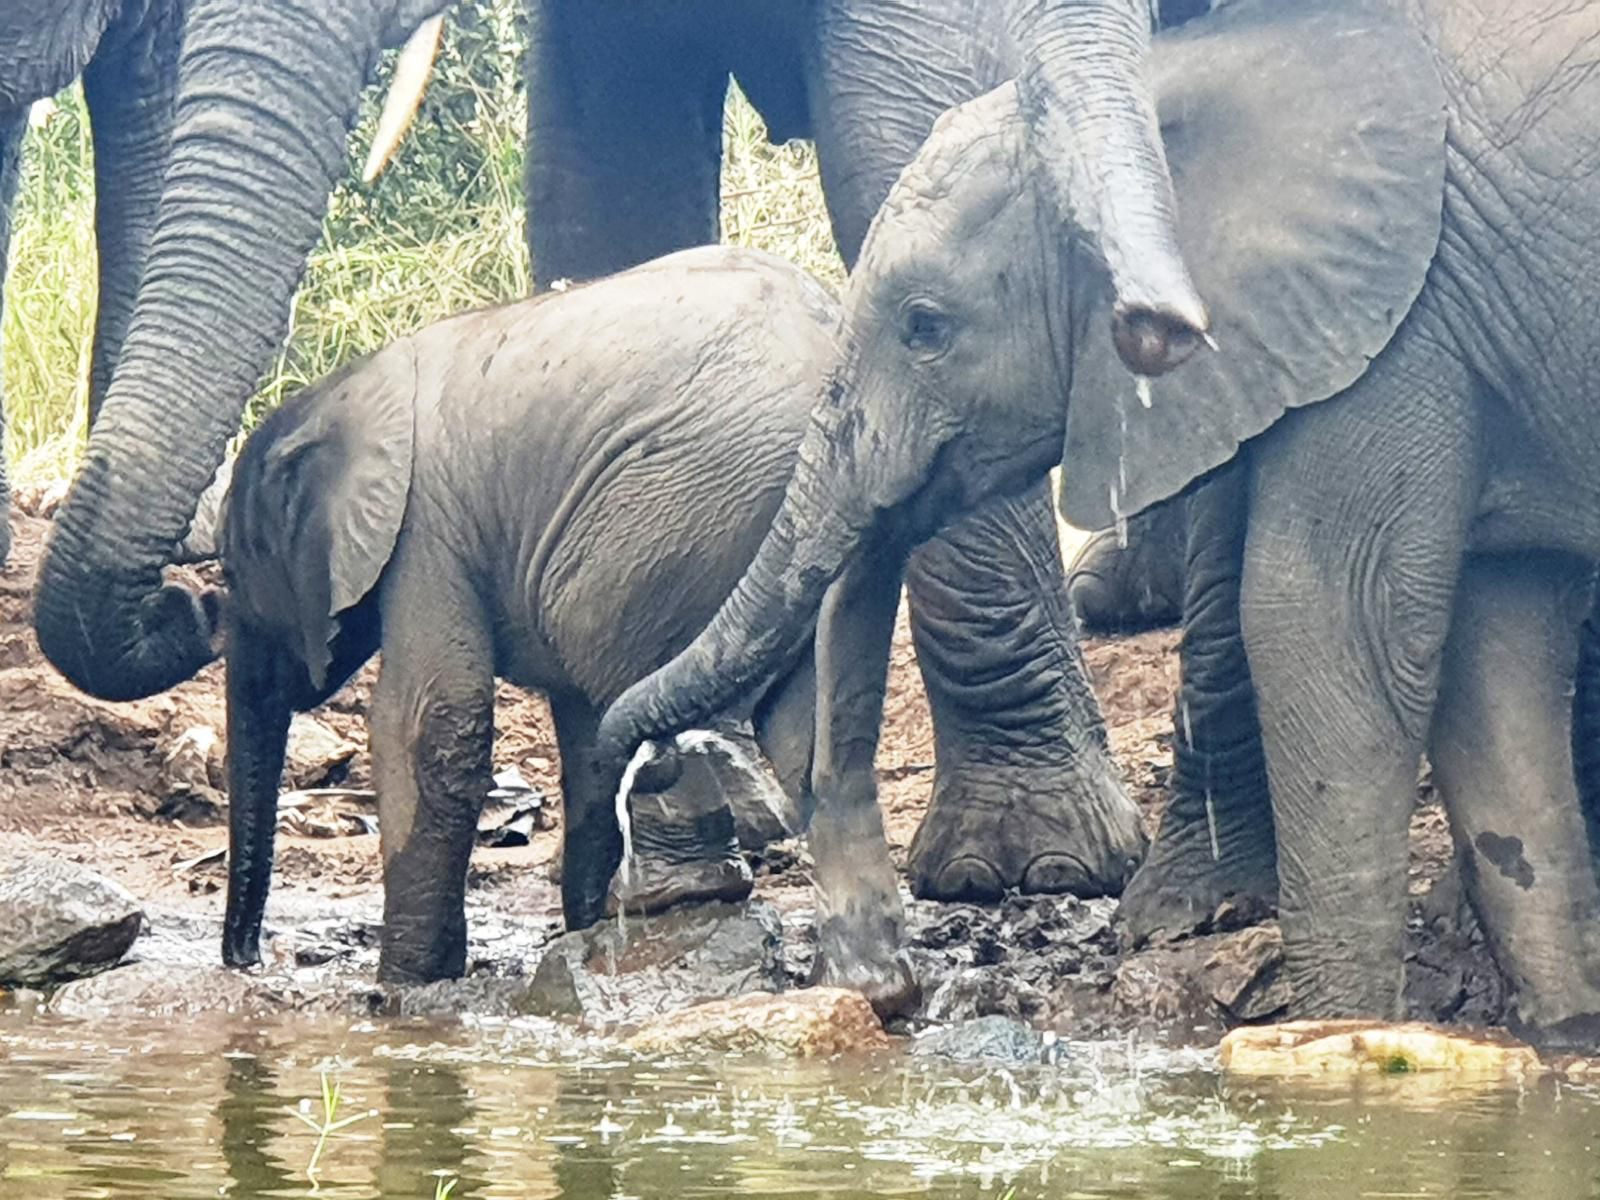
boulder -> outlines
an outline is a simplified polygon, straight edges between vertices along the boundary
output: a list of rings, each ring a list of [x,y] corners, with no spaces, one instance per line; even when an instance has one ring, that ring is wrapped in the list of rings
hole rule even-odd
[[[680,908],[659,916],[607,920],[587,930],[565,934],[550,943],[537,967],[524,1009],[532,1015],[575,1018],[590,1026],[628,1025],[705,1002],[755,992],[778,992],[786,985],[781,963],[781,922],[771,906],[759,902],[742,905],[712,904]]]
[[[843,989],[819,987],[778,995],[760,992],[707,1003],[647,1020],[625,1043],[629,1048],[645,1054],[743,1053],[795,1058],[817,1058],[882,1050],[891,1042],[867,999],[858,993]]]
[[[1226,1072],[1237,1075],[1301,1075],[1334,1076],[1385,1075],[1443,1071],[1482,1078],[1513,1079],[1542,1071],[1540,1056],[1529,1046],[1505,1035],[1452,1031],[1421,1023],[1382,1024],[1360,1021],[1307,1021],[1235,1029],[1224,1037],[1219,1047],[1219,1061]]]
[[[20,857],[0,865],[0,986],[41,986],[82,978],[105,970],[122,959],[138,935],[145,916],[133,896],[120,886],[75,863],[40,857]]]
[[[1021,1022],[1000,1015],[991,1015],[932,1029],[918,1036],[912,1043],[910,1049],[913,1056],[941,1058],[959,1062],[994,1063],[1024,1066],[1058,1061],[1061,1043],[1054,1034],[1044,1034]]]

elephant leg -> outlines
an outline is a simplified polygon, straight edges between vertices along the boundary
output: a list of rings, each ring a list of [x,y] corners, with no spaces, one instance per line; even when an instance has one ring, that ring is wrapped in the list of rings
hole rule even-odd
[[[1097,531],[1084,542],[1067,568],[1067,592],[1077,617],[1085,631],[1119,633],[1173,624],[1183,616],[1186,527],[1183,501],[1176,500],[1158,504],[1134,517],[1122,527]]]
[[[1249,473],[1247,464],[1238,460],[1211,476],[1186,500],[1187,538],[1180,694],[1174,718],[1174,767],[1170,795],[1152,848],[1123,895],[1118,920],[1133,946],[1208,929],[1221,904],[1230,900],[1248,916],[1272,910],[1277,900],[1277,870],[1271,805],[1254,690],[1240,627],[1239,590],[1248,507]]]
[[[693,5],[573,4],[560,0],[533,0],[528,63],[529,132],[525,176],[528,209],[527,236],[535,281],[542,288],[561,278],[590,279],[618,271],[675,250],[718,241],[722,114],[729,71],[695,34]]]
[[[90,424],[96,420],[129,326],[157,214],[174,116],[178,57],[181,49],[181,11],[172,4],[128,5],[108,29],[82,78],[94,138],[96,189],[96,239],[99,270],[99,289],[89,403]]]
[[[383,633],[381,669],[371,702],[370,735],[378,800],[385,895],[379,978],[385,982],[420,983],[462,975],[466,964],[465,887],[481,806],[492,784],[494,674],[489,624],[468,584],[441,561],[424,563],[415,546],[402,543],[383,585],[381,620]]]
[[[0,114],[0,317],[3,317],[3,305],[10,240],[14,217],[14,206],[20,178],[22,149],[27,127],[27,108]],[[9,472],[5,454],[0,450],[0,567],[4,566],[8,558],[11,541]],[[0,446],[3,446],[5,425],[4,384],[0,377]]]
[[[1288,414],[1253,446],[1254,480],[1245,550],[1241,613],[1245,645],[1257,693],[1278,849],[1279,905],[1287,975],[1300,1015],[1394,1019],[1401,1011],[1408,830],[1420,757],[1433,713],[1442,656],[1465,540],[1480,485],[1482,444],[1473,409],[1483,403],[1468,381],[1449,374],[1449,359],[1406,361],[1394,343],[1341,398]],[[1459,391],[1428,391],[1442,381],[1457,383]]]
[[[936,769],[932,801],[910,849],[911,890],[921,898],[992,901],[1008,889],[1092,896],[1119,894],[1146,850],[1140,819],[1110,757],[1102,717],[1091,689],[1064,587],[1058,538],[1048,486],[1042,483],[1018,498],[994,502],[916,552],[907,569],[914,639],[936,732]]]
[[[816,734],[811,785],[815,806],[808,833],[815,869],[818,946],[813,983],[859,991],[884,1015],[900,1012],[916,999],[917,987],[902,956],[904,920],[896,873],[890,858],[877,796],[875,757],[882,718],[890,650],[900,590],[900,573],[868,554],[829,589],[820,613],[816,638]]]
[[[1600,888],[1594,870],[1590,837],[1576,786],[1568,727],[1578,651],[1578,632],[1587,604],[1591,572],[1573,558],[1526,554],[1469,559],[1457,595],[1430,742],[1431,761],[1464,866],[1466,890],[1502,969],[1513,983],[1520,1024],[1539,1030],[1557,1030],[1587,1018],[1590,1029],[1600,1028]]]
[[[687,735],[699,744],[671,750],[665,772],[671,782],[658,789],[642,770],[629,797],[633,857],[624,874],[613,881],[607,910],[649,915],[691,902],[739,902],[749,896],[754,880],[740,850],[729,791],[744,782],[731,779],[736,768],[716,762],[714,756],[728,753],[719,733],[709,738],[703,730]],[[592,740],[593,723],[584,726]]]
[[[719,721],[712,737],[692,735],[700,744],[686,750],[674,749],[660,772],[667,780],[657,791],[648,776],[656,773],[642,770],[629,800],[633,853],[626,882],[614,880],[607,910],[649,915],[694,902],[739,902],[750,895],[754,879],[740,849],[759,849],[770,841],[799,833],[807,823],[815,702],[814,671],[809,653],[792,672],[770,690],[757,707],[749,732],[743,722]],[[590,754],[596,716],[587,702],[553,702],[564,761],[571,755]],[[776,782],[759,759],[764,754],[777,777]]]

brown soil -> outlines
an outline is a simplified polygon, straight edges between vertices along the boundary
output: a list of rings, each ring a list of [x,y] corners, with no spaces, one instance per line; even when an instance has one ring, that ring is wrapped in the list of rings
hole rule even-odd
[[[89,699],[70,686],[41,658],[29,620],[34,572],[49,523],[35,516],[13,514],[13,560],[0,578],[0,704],[6,715],[0,748],[0,855],[31,852],[65,856],[119,881],[153,909],[208,918],[207,929],[222,915],[224,875],[219,854],[227,840],[222,794],[185,786],[166,763],[173,746],[190,729],[223,730],[222,672],[217,664],[165,695],[138,703],[112,705]],[[1153,835],[1171,768],[1171,719],[1177,675],[1175,631],[1160,631],[1127,638],[1091,641],[1085,648],[1116,756]],[[373,918],[381,904],[377,836],[303,837],[280,834],[269,919],[291,924],[355,906]],[[925,807],[934,769],[930,720],[903,613],[895,641],[879,766],[888,835],[900,866]],[[474,910],[550,929],[559,925],[559,900],[545,869],[557,847],[558,833],[544,830],[523,848],[476,850],[473,865]],[[552,798],[558,795],[558,754],[544,701],[502,684],[497,711],[496,767],[512,767]],[[363,710],[375,669],[370,664],[353,685],[315,715],[321,725],[356,747],[355,755],[324,778],[301,779],[299,785],[369,786]],[[1413,894],[1424,898],[1450,871],[1450,845],[1438,807],[1420,806],[1414,843]],[[806,873],[794,855],[776,854],[758,870],[758,887],[771,898],[801,905]],[[214,962],[215,947],[195,947],[200,957]]]

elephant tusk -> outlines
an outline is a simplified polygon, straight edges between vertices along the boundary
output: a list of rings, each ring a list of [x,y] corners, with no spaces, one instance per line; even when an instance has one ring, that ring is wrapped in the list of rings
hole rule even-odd
[[[444,17],[440,15],[425,20],[408,39],[399,57],[362,175],[362,182],[367,185],[374,181],[395,155],[423,99],[441,39]]]

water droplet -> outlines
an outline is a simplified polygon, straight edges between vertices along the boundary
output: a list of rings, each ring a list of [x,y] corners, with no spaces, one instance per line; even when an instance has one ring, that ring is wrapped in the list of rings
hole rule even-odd
[[[1153,398],[1152,394],[1151,377],[1138,374],[1135,378],[1135,391],[1142,407],[1147,410],[1152,407]]]
[[[1220,852],[1213,798],[1210,788],[1208,787],[1205,793],[1205,807],[1206,811],[1211,854],[1214,862],[1220,861]]]

